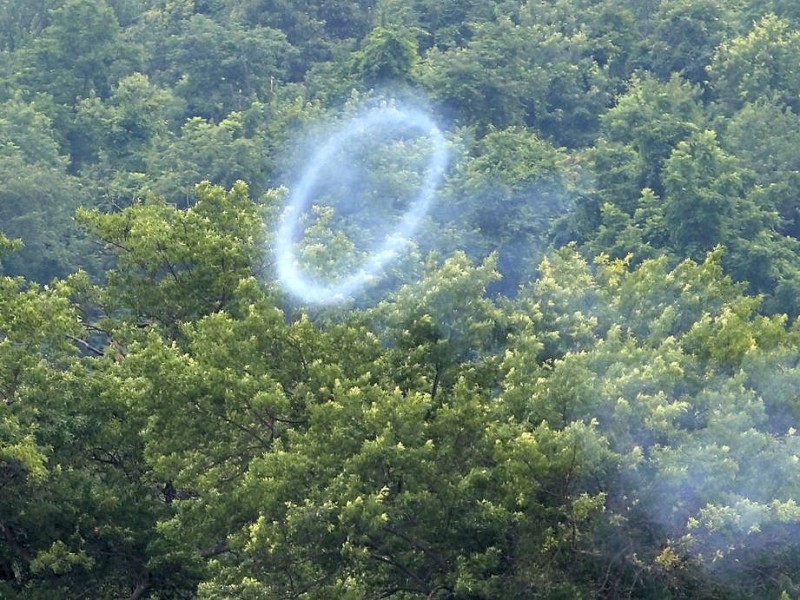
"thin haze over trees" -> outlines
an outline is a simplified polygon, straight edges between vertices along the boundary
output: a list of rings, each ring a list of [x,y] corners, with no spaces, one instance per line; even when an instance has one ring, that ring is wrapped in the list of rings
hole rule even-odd
[[[790,0],[301,0],[0,0],[0,598],[259,599],[800,598],[800,324],[800,71],[800,5]],[[399,252],[360,294],[348,289],[334,306],[305,305],[280,285],[275,259],[279,225],[307,162],[330,135],[375,107],[430,115],[449,157],[430,204]],[[424,134],[372,129],[336,150],[303,199],[290,247],[293,266],[334,283],[357,271],[410,206],[431,162],[432,143]]]

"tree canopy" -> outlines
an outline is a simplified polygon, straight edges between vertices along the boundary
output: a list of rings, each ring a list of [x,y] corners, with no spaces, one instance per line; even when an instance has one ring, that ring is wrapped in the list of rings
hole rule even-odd
[[[12,599],[439,599],[800,599],[800,100],[800,11],[794,1],[622,0],[474,1],[398,0],[20,0],[0,3],[0,508],[0,597]],[[293,265],[327,282],[363,266],[382,239],[384,220],[400,227],[426,177],[436,141],[374,123],[354,134],[302,183],[302,165],[367,107],[412,106],[439,125],[449,157],[433,201],[397,262],[333,305],[303,304],[281,285],[275,256],[277,225],[298,188],[305,194]]]

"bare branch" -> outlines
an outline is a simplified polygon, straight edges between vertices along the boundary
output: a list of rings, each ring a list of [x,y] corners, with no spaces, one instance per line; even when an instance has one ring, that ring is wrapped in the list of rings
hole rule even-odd
[[[127,600],[138,600],[143,597],[143,596],[151,584],[150,583],[149,577],[145,577],[136,587],[132,593]]]
[[[228,544],[227,540],[221,540],[212,546],[208,548],[204,549],[200,551],[200,556],[203,558],[211,558],[220,554],[226,553],[230,551],[230,548]]]
[[[105,352],[94,346],[85,340],[69,334],[64,334],[67,338],[79,345],[86,350],[98,356],[104,356]]]
[[[2,532],[4,538],[8,545],[14,552],[18,556],[27,562],[31,562],[34,558],[33,554],[19,544],[9,527],[4,522],[0,521],[0,532]]]

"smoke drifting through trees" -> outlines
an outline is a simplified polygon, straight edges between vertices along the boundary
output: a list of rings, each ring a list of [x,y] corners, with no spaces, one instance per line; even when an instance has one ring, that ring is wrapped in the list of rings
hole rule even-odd
[[[0,3],[0,230],[0,253],[0,570],[2,600],[69,598],[186,600],[305,598],[417,600],[684,599],[800,599],[800,321],[800,4],[795,0],[185,0],[17,0]],[[294,225],[292,268],[341,304],[314,306],[277,283],[273,250],[288,190],[297,191],[303,172],[283,178],[282,166],[304,164],[384,96],[409,98],[441,128],[452,158],[414,235],[396,236],[430,175],[434,149],[425,127],[387,121],[353,135],[320,166]],[[293,133],[334,113],[337,124],[305,146]],[[373,276],[364,273],[396,239],[399,250]],[[342,294],[335,287],[363,279],[366,285]]]

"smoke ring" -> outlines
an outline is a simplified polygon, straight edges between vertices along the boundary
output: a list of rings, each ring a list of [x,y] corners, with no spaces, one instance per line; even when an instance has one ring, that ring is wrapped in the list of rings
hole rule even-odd
[[[278,278],[286,290],[299,299],[310,304],[331,304],[340,302],[364,287],[399,255],[410,237],[414,235],[428,211],[435,191],[443,179],[447,161],[446,139],[431,118],[421,111],[394,107],[387,107],[374,110],[341,126],[310,159],[287,203],[275,242],[275,256]],[[417,194],[393,231],[388,233],[382,243],[371,249],[368,259],[354,273],[333,285],[325,285],[307,276],[299,266],[294,247],[302,214],[309,206],[312,192],[323,168],[340,149],[351,139],[371,133],[376,128],[398,124],[411,130],[419,130],[423,136],[430,138],[432,154],[426,168],[427,174]]]

